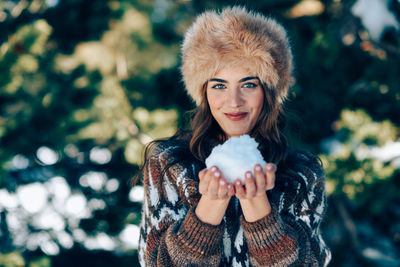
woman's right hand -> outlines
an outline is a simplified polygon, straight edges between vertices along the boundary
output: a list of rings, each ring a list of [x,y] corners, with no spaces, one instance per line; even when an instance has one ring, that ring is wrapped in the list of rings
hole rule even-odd
[[[224,200],[229,199],[235,194],[233,185],[227,182],[225,178],[223,178],[221,171],[217,167],[213,166],[209,170],[205,169],[199,172],[199,191],[202,196],[205,196],[211,200]]]
[[[199,191],[202,196],[199,201],[196,208],[195,212],[198,218],[202,221],[209,224],[216,225],[220,224],[225,213],[227,207],[229,203],[230,198],[235,194],[233,185],[227,182],[225,178],[223,178],[221,171],[215,166],[208,170],[206,169],[199,172]]]

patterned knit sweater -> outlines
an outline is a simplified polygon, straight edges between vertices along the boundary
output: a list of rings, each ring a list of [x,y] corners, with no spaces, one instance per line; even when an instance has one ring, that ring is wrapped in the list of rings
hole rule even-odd
[[[285,166],[284,170],[280,170],[280,164],[276,175],[276,184],[280,179],[297,177],[303,181],[308,191],[307,195],[312,211],[304,198],[300,198],[296,192],[301,186],[297,183],[285,182],[282,191],[277,187],[267,193],[272,207],[272,213],[257,221],[250,223],[244,219],[238,199],[234,195],[231,199],[221,225],[215,226],[199,221],[194,211],[201,196],[198,192],[198,172],[205,167],[195,161],[175,164],[165,171],[165,167],[182,147],[172,141],[165,141],[153,149],[145,169],[143,182],[145,190],[139,244],[139,259],[142,266],[302,266],[325,266],[329,263],[331,255],[320,234],[319,226],[326,207],[325,182],[324,174],[316,158],[308,153],[298,151],[288,156],[289,166]]]

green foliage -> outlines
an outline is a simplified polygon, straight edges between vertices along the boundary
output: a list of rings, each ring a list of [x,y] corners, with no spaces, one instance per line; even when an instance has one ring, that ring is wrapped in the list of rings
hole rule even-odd
[[[27,266],[32,267],[50,267],[51,265],[51,261],[49,257],[44,256],[33,259],[30,261],[26,262],[20,252],[9,252],[11,253],[0,254],[0,266],[5,267],[23,267]]]
[[[327,185],[327,189],[330,194],[340,194],[344,192],[349,198],[355,201],[360,205],[364,205],[372,202],[376,203],[381,200],[388,198],[386,197],[377,197],[377,195],[372,193],[377,184],[384,182],[388,185],[393,177],[396,167],[390,161],[386,162],[379,157],[377,149],[391,144],[396,141],[399,135],[399,129],[389,121],[375,122],[362,110],[351,111],[343,109],[340,119],[334,123],[337,137],[340,143],[329,156],[321,155],[327,165],[326,172],[328,178]],[[396,198],[396,193],[391,196]],[[389,193],[384,193],[387,197]]]
[[[50,267],[51,265],[51,261],[48,257],[44,257],[44,256],[31,261],[28,266],[31,267]]]
[[[0,266],[9,267],[21,267],[25,266],[25,262],[23,257],[22,256],[19,252],[10,252],[12,253],[1,254],[0,252]]]
[[[249,1],[154,1],[140,0],[74,1],[15,0],[0,3],[0,190],[6,189],[11,199],[19,186],[36,182],[45,183],[55,175],[63,176],[73,192],[84,196],[87,203],[99,205],[88,217],[65,227],[65,233],[73,235],[74,230],[82,230],[88,239],[100,234],[116,240],[126,225],[138,224],[140,220],[140,203],[129,200],[129,181],[135,175],[142,160],[142,150],[149,141],[171,135],[178,127],[184,125],[185,112],[195,107],[184,92],[179,71],[179,48],[184,32],[199,12],[209,8],[221,8],[227,5],[239,4],[251,7],[280,20],[288,30],[292,45],[295,63],[294,75],[296,80],[287,103],[288,114],[295,114],[289,121],[287,134],[291,144],[305,148],[319,154],[326,168],[330,204],[326,229],[328,244],[332,247],[334,260],[331,266],[372,264],[363,253],[362,241],[369,247],[384,247],[388,256],[400,251],[399,215],[395,208],[400,207],[398,159],[381,156],[385,147],[399,141],[400,105],[399,73],[400,69],[399,34],[389,30],[379,42],[371,40],[362,25],[350,12],[353,1],[303,1],[299,0]],[[9,231],[5,231],[0,246],[0,266],[50,266],[91,257],[99,258],[96,264],[127,266],[136,265],[137,252],[130,248],[121,250],[117,256],[105,251],[91,251],[74,236],[72,247],[64,247],[56,240],[54,230],[36,228],[26,219],[32,232],[47,232],[61,248],[59,255],[50,257],[38,249],[33,252],[23,247],[13,247]],[[111,190],[93,187],[83,182],[85,175],[94,173],[117,186]],[[46,164],[39,159],[38,150],[41,146],[54,150],[58,160],[53,164]],[[112,154],[109,162],[101,163],[91,160],[92,149],[106,149]],[[400,2],[391,0],[391,9],[398,20],[400,16]],[[352,219],[359,232],[353,233],[347,228]],[[15,162],[22,159],[29,162],[20,169]],[[380,243],[373,243],[374,237],[385,240],[385,247]],[[5,218],[7,210],[0,207],[0,215]],[[358,242],[357,235],[366,237]],[[4,219],[0,226],[8,225]]]

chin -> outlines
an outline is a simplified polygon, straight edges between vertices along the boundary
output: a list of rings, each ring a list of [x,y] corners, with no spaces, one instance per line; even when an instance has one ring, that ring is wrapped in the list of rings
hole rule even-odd
[[[244,125],[241,127],[237,127],[240,125],[232,125],[234,126],[228,125],[232,127],[229,127],[221,128],[225,134],[229,137],[245,135],[245,134],[249,134],[251,130],[248,130],[252,128],[247,126],[249,125]]]
[[[242,135],[248,134],[248,132],[244,131],[242,132],[234,132],[228,133],[229,138],[230,137],[234,137],[234,136],[238,137]]]

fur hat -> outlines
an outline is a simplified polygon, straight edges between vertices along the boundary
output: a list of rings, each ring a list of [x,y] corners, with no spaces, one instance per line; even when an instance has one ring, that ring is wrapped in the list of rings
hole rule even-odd
[[[277,97],[281,103],[287,94],[292,81],[292,55],[285,29],[274,20],[258,13],[250,12],[241,7],[224,8],[220,13],[213,11],[207,11],[198,16],[194,23],[188,30],[185,35],[183,44],[181,48],[182,54],[182,63],[181,70],[187,91],[198,106],[202,99],[201,91],[204,84],[220,70],[227,67],[243,66],[247,68],[251,74],[256,76],[271,89],[275,91]]]

